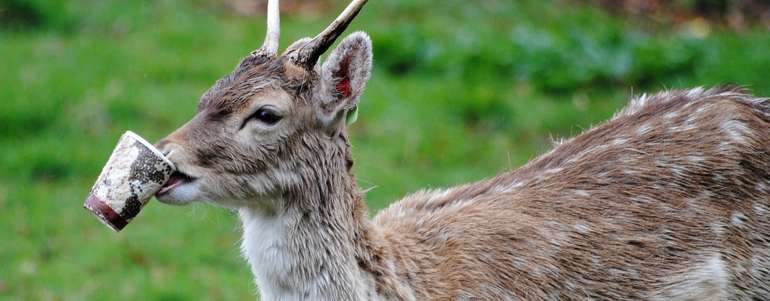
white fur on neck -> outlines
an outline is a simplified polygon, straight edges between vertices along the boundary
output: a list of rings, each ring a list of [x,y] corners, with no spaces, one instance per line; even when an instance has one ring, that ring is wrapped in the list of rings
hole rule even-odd
[[[248,209],[240,209],[239,215],[243,225],[243,237],[241,247],[242,253],[249,263],[256,282],[262,293],[262,298],[268,300],[275,299],[279,296],[286,300],[301,300],[301,292],[295,292],[285,288],[287,286],[280,280],[287,278],[286,272],[291,265],[282,254],[282,250],[287,247],[287,243],[284,239],[283,231],[285,227],[281,224],[281,220],[276,216],[266,215],[259,211]]]
[[[243,225],[242,255],[249,261],[262,300],[372,300],[377,299],[374,280],[371,276],[360,269],[353,255],[353,246],[345,246],[345,242],[330,242],[329,239],[333,236],[314,225],[298,225],[300,221],[299,213],[279,215],[267,213],[263,210],[251,208],[242,208],[238,212]],[[326,242],[339,246],[334,249],[328,257],[323,250],[312,249],[314,245]],[[312,275],[300,273],[304,267],[317,267],[322,265],[326,266],[321,271]],[[314,227],[316,231],[301,232],[310,235],[297,235],[296,228],[305,226]]]

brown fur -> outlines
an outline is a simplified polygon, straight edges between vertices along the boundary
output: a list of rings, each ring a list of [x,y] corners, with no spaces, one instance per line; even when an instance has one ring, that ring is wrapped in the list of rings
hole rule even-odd
[[[452,189],[448,193],[424,192],[408,197],[380,214],[376,220],[403,255],[396,257],[403,267],[398,273],[416,287],[421,299],[454,299],[461,296],[477,297],[483,300],[496,300],[506,296],[529,300],[550,299],[677,299],[677,278],[715,255],[724,260],[728,275],[726,291],[717,290],[712,283],[700,283],[691,290],[707,292],[717,291],[730,300],[770,299],[770,220],[768,195],[770,186],[770,141],[768,103],[737,91],[716,89],[667,92],[654,96],[636,110],[629,110],[573,139],[518,170],[484,181]],[[724,131],[723,124],[737,122],[745,125],[739,140]]]
[[[195,179],[158,198],[166,203],[183,203],[200,199],[238,210],[244,227],[243,252],[253,270],[264,300],[633,300],[769,300],[770,292],[770,103],[733,88],[672,91],[635,99],[612,119],[562,143],[522,168],[485,180],[444,190],[420,191],[394,204],[369,221],[361,193],[351,172],[352,160],[343,116],[358,103],[371,69],[371,43],[366,35],[358,32],[343,40],[322,66],[308,69],[281,57],[250,56],[202,96],[196,117],[158,144],[181,171]],[[267,107],[275,108],[283,118],[273,126],[250,118],[257,110]],[[301,40],[287,50],[287,56],[308,40]]]

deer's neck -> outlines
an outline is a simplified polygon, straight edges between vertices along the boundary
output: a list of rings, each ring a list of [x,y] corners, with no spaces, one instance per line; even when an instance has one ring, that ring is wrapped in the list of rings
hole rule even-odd
[[[284,204],[281,208],[243,208],[238,211],[243,224],[242,252],[249,261],[263,300],[367,300],[377,298],[377,275],[390,274],[380,270],[383,248],[375,230],[367,220],[365,207],[352,178],[346,171],[344,176],[340,176],[331,181],[309,185],[305,191],[287,194],[277,203]]]

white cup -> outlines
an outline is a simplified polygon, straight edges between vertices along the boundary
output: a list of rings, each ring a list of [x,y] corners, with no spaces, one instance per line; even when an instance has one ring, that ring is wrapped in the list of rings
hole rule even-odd
[[[85,202],[84,207],[93,213],[106,225],[119,232],[140,212],[142,208],[169,178],[175,169],[174,165],[158,150],[151,144],[133,132],[128,131],[122,135]]]

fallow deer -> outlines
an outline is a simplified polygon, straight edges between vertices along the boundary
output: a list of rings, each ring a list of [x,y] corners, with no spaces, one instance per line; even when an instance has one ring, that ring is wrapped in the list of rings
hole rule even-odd
[[[750,96],[738,88],[691,89],[638,97],[608,121],[562,143],[521,168],[478,182],[451,188],[417,192],[391,205],[370,220],[354,176],[345,118],[357,105],[370,74],[373,59],[370,38],[362,31],[348,35],[321,65],[318,59],[350,23],[366,1],[354,0],[330,26],[314,38],[298,40],[279,56],[278,0],[268,1],[268,29],[264,45],[242,60],[232,73],[217,81],[201,98],[195,117],[157,144],[180,169],[157,195],[160,201],[177,205],[201,200],[237,210],[243,227],[242,253],[249,262],[262,298],[268,300],[770,300],[770,101]]]

